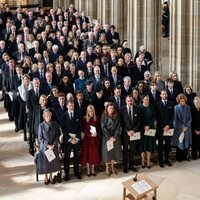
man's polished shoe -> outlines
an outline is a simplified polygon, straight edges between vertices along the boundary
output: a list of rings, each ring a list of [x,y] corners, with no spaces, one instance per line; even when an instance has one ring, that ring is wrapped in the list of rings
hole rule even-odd
[[[76,176],[77,179],[81,179],[81,177],[79,174],[77,175]]]
[[[128,170],[127,169],[123,169],[123,173],[128,173]]]
[[[163,163],[159,163],[159,166],[162,168],[164,168],[164,164]]]
[[[167,166],[171,167],[172,165],[170,161],[168,160],[166,160],[165,163]]]
[[[20,130],[17,128],[15,128],[15,132],[18,132]]]
[[[134,172],[137,172],[137,169],[135,167],[131,167],[130,170]]]
[[[65,176],[64,179],[65,181],[69,181],[69,176]]]

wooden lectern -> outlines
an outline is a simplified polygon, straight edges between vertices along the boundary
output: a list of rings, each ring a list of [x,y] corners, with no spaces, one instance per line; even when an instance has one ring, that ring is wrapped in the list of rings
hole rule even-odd
[[[124,182],[122,182],[123,188],[124,186],[123,193],[123,200],[126,200],[126,198],[132,200],[149,200],[151,199],[156,200],[157,198],[157,190],[158,186],[154,183],[144,174],[138,174],[137,179],[137,181],[134,181],[133,178],[128,180]],[[149,196],[151,192],[153,192],[153,196],[150,198]]]

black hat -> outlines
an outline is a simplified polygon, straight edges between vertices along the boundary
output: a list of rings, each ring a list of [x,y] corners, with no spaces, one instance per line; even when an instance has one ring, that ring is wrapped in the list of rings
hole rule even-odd
[[[88,85],[90,85],[94,83],[90,80],[87,80],[85,83],[86,87]]]
[[[102,87],[97,87],[96,90],[97,93],[102,92]]]

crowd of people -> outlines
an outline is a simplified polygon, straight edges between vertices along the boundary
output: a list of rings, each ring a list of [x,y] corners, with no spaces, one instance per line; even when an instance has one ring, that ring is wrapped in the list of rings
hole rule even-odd
[[[44,184],[54,183],[52,173],[60,170],[59,152],[61,148],[65,156],[63,160],[66,181],[69,180],[71,154],[73,150],[73,158],[74,174],[77,179],[82,179],[79,170],[79,165],[86,166],[88,177],[96,175],[95,166],[104,162],[106,175],[117,174],[115,166],[116,161],[123,161],[123,172],[127,174],[128,170],[137,171],[135,164],[135,155],[141,155],[141,168],[151,168],[151,162],[152,153],[158,151],[159,164],[162,169],[166,165],[171,166],[170,157],[171,145],[176,146],[176,159],[180,162],[189,159],[188,150],[192,144],[192,158],[197,159],[200,155],[200,99],[189,84],[183,87],[176,72],[172,71],[167,80],[163,80],[161,74],[157,71],[152,75],[151,66],[153,62],[151,53],[147,51],[142,44],[134,54],[128,46],[128,40],[121,41],[119,33],[115,31],[115,26],[107,24],[101,25],[84,11],[78,12],[71,3],[65,11],[61,8],[51,9],[47,13],[42,7],[37,14],[25,9],[17,8],[16,13],[11,12],[8,5],[1,3],[0,14],[0,86],[3,94],[4,106],[8,114],[9,120],[15,122],[15,132],[22,131],[24,139],[29,145],[29,153],[34,156],[37,152],[37,168],[39,174],[45,174]],[[48,161],[47,150],[52,150],[55,157],[52,161]]]

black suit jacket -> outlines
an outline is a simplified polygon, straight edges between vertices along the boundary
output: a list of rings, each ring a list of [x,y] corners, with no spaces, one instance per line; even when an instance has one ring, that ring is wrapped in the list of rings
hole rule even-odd
[[[82,70],[84,71],[88,68],[86,67],[87,59],[86,62],[84,62],[80,59],[79,59],[76,64],[76,68],[77,72],[78,70]]]
[[[156,96],[155,100],[154,97],[151,91],[147,94],[149,95],[149,100],[150,104],[151,104],[155,105],[157,102],[161,100],[160,93],[159,91],[156,91]]]
[[[100,77],[100,81],[98,83],[95,77],[95,75],[93,75],[90,79],[93,83],[93,89],[96,90],[98,88],[102,87],[103,82],[105,78],[105,77],[101,75]]]
[[[122,76],[118,75],[117,76],[117,80],[115,85],[114,80],[112,76],[109,77],[109,78],[112,88],[115,88],[116,86],[121,85],[123,84],[123,80]]]
[[[122,96],[125,97],[128,95],[130,95],[132,90],[130,85],[130,87],[129,88],[127,92],[124,87],[125,86],[122,86],[121,91]]]
[[[75,109],[79,112],[81,117],[85,116],[86,115],[86,111],[87,107],[89,104],[89,102],[85,100],[82,101],[81,107],[80,108],[79,104],[77,100],[75,100]]]
[[[53,108],[53,109],[55,120],[55,122],[56,120],[61,127],[63,119],[62,116],[63,118],[63,116],[66,111],[67,110],[65,105],[63,106],[63,110],[60,105],[61,104],[58,105]]]
[[[79,112],[74,110],[74,115],[73,119],[70,119],[70,117],[68,111],[67,111],[63,114],[62,121],[62,130],[64,138],[64,146],[68,144],[69,139],[71,138],[69,134],[69,133],[76,134],[76,138],[81,139],[81,127],[82,129],[81,121],[81,117]]]
[[[124,99],[121,95],[120,100],[120,106],[117,105],[119,104],[117,104],[115,96],[111,96],[113,97],[110,97],[108,101],[114,103],[118,111],[119,112],[121,108],[125,105]]]
[[[163,133],[163,128],[167,125],[171,126],[169,127],[171,128],[173,127],[174,111],[174,103],[172,101],[168,100],[167,99],[167,104],[165,107],[164,105],[162,101],[163,100],[161,100],[156,103],[156,110],[157,126],[157,133],[159,134]]]
[[[174,104],[177,104],[176,99],[176,98],[179,93],[180,92],[175,89],[173,89],[173,93],[170,93],[169,89],[167,89],[168,97],[168,99],[174,102]]]
[[[140,120],[141,120],[139,108],[137,106],[133,106],[133,112],[132,110],[133,116],[132,122],[131,123],[129,119],[128,121],[128,114],[127,107],[126,105],[122,107],[120,111],[121,124],[122,128],[122,137],[123,141],[129,141],[130,137],[128,136],[127,131],[133,130],[134,132],[138,132],[140,129],[140,124],[141,124]]]

